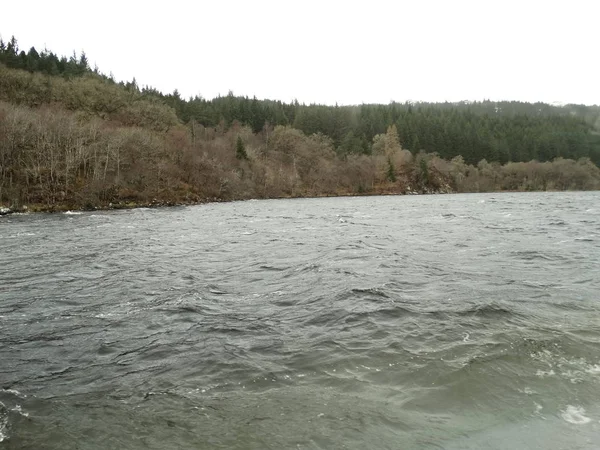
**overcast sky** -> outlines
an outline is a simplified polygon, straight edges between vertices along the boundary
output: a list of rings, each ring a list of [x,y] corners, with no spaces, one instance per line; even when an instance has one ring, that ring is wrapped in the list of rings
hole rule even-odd
[[[22,49],[45,47],[61,55],[84,49],[92,63],[119,80],[130,80],[135,77],[140,85],[149,85],[169,93],[177,88],[184,96],[199,95],[209,98],[232,91],[236,94],[290,101],[349,104],[397,101],[511,100],[600,104],[600,37],[599,32],[600,0],[544,0],[347,1],[322,0],[284,1],[251,0],[241,1],[152,1],[107,0],[96,2],[56,0],[33,1],[22,0],[3,3],[0,18],[0,33],[6,41],[14,33]]]

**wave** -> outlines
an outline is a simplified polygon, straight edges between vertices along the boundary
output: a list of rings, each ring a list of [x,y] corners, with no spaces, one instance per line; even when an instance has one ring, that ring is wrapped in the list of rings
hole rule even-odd
[[[567,422],[578,425],[586,424],[591,422],[591,418],[585,416],[586,411],[583,407],[579,406],[567,405],[566,409],[561,412],[561,417]]]
[[[518,315],[515,311],[508,308],[508,307],[493,303],[489,303],[491,304],[480,305],[464,310],[458,311],[456,315],[463,316],[476,316],[490,318],[495,318],[503,316],[511,316]]]
[[[12,395],[18,398],[23,399],[27,397],[26,395],[15,389],[9,388],[3,388],[5,389],[0,389],[0,392]]]
[[[269,271],[274,271],[278,272],[287,270],[291,267],[283,266],[285,267],[278,267],[270,265],[263,264],[258,267],[262,270]]]
[[[581,237],[577,237],[574,239],[575,241],[588,242],[592,242],[595,240],[593,236],[585,236]]]
[[[399,305],[394,305],[376,309],[361,311],[353,311],[342,308],[337,308],[333,310],[327,310],[324,312],[313,313],[304,324],[310,326],[335,327],[342,325],[353,324],[361,326],[374,325],[380,322],[390,320],[394,320],[418,314],[410,309]]]
[[[515,258],[528,261],[537,260],[555,261],[558,260],[565,260],[565,257],[558,255],[550,255],[546,253],[540,251],[530,250],[524,250],[522,251],[514,251],[510,253],[510,256],[517,257]]]
[[[44,238],[26,251],[14,244],[1,254],[0,274],[18,283],[18,287],[0,286],[5,346],[0,346],[0,376],[9,378],[0,387],[0,431],[10,446],[36,448],[53,432],[50,448],[69,447],[76,440],[103,448],[134,428],[159,439],[177,435],[173,446],[191,447],[199,435],[216,442],[232,428],[221,420],[226,414],[245,431],[261,433],[259,447],[285,448],[296,445],[286,433],[292,428],[309,437],[319,414],[325,413],[315,434],[329,433],[334,422],[339,440],[322,446],[346,446],[345,436],[356,431],[356,446],[376,433],[391,433],[373,447],[428,448],[404,442],[419,433],[446,448],[445,441],[509,422],[520,427],[531,417],[581,433],[598,427],[600,394],[600,329],[597,322],[595,263],[598,255],[598,224],[580,225],[577,213],[554,213],[529,203],[500,210],[490,201],[476,221],[470,219],[472,207],[461,205],[446,209],[433,197],[422,197],[414,208],[409,203],[393,210],[398,198],[376,200],[384,206],[373,211],[372,200],[356,199],[357,211],[352,217],[332,203],[330,210],[314,199],[314,219],[293,207],[282,209],[294,222],[260,211],[238,220],[225,206],[187,209],[184,223],[170,211],[136,216],[140,227],[125,237],[110,231],[132,222],[131,213],[84,214],[89,228],[63,216],[35,216],[7,226],[6,235],[34,231]],[[383,420],[398,413],[414,427],[403,436],[392,434],[396,424]],[[345,220],[361,222],[360,211],[373,213],[369,223],[330,227],[338,211]],[[510,437],[514,429],[500,428],[493,443],[455,448],[487,448],[511,444],[497,437]],[[143,393],[184,392],[202,388],[188,399]],[[245,425],[256,416],[269,418],[263,429]],[[231,409],[216,413],[209,409],[230,399]],[[163,411],[178,425],[168,425],[156,415]],[[59,435],[53,425],[60,421],[69,435]],[[576,237],[596,237],[594,243],[574,242]],[[479,198],[456,196],[456,201],[475,203]],[[257,231],[250,239],[240,239],[240,231]],[[109,414],[95,414],[105,400]],[[523,227],[491,230],[509,223]],[[231,440],[230,446],[254,445]],[[105,274],[102,280],[95,279],[96,270]],[[501,216],[511,211],[514,221]],[[113,228],[95,228],[105,222]]]
[[[355,288],[350,291],[355,294],[359,294],[361,296],[367,296],[371,297],[372,296],[384,298],[389,298],[389,297],[383,290],[376,288]]]

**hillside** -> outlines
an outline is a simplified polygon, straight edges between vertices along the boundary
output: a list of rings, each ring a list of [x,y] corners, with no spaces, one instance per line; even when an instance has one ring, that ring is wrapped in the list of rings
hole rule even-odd
[[[134,82],[119,82],[90,68],[86,56],[59,57],[48,51],[21,51],[15,38],[0,44],[0,204],[16,207],[23,205],[45,210],[184,203],[251,198],[420,192],[600,189],[600,107],[577,105],[555,106],[540,103],[496,102],[431,103],[341,106],[309,105],[227,95],[210,100],[200,98],[182,99],[178,93],[164,94]]]

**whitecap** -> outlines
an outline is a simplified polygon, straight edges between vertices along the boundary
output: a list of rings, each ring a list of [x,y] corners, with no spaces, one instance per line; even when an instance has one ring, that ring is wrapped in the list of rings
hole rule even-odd
[[[28,413],[23,411],[21,406],[20,405],[16,405],[15,407],[10,410],[19,414],[24,417],[29,417],[29,415]]]
[[[585,369],[586,372],[590,374],[596,375],[600,375],[600,365],[598,364],[594,364],[596,365],[591,365]]]
[[[66,215],[80,215],[84,213],[76,211],[71,211],[69,210],[64,213]]]
[[[576,384],[581,383],[584,381],[581,377],[582,373],[581,371],[573,370],[567,370],[561,373],[562,376],[569,379],[572,384]]]
[[[16,396],[20,398],[26,398],[26,396],[27,395],[23,394],[17,390],[8,388],[9,389],[2,389],[1,392],[8,393]]]
[[[521,390],[522,389],[517,390],[521,393],[523,393],[527,395],[533,395],[538,393],[534,390],[528,387],[525,387],[525,388]]]
[[[537,370],[536,375],[536,376],[541,377],[551,376],[555,375],[555,374],[554,370],[551,369],[548,371]]]
[[[561,412],[561,417],[567,422],[578,425],[583,424],[588,424],[591,420],[589,417],[585,416],[585,410],[582,406],[577,406],[567,405],[567,409]]]

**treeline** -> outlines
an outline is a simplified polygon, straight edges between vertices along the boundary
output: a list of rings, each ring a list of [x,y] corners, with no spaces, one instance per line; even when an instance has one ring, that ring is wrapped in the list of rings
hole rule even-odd
[[[600,107],[579,105],[555,106],[542,103],[504,102],[420,103],[391,103],[387,105],[330,106],[301,104],[296,101],[289,103],[236,96],[232,93],[209,100],[197,96],[184,100],[176,90],[170,94],[164,94],[150,87],[139,87],[135,80],[118,84],[134,95],[156,100],[173,108],[178,119],[185,124],[195,123],[208,127],[229,127],[235,122],[248,126],[257,134],[266,124],[291,126],[307,134],[320,133],[330,136],[339,154],[371,154],[373,138],[382,133],[392,124],[396,126],[402,146],[414,153],[421,151],[438,153],[442,158],[451,158],[460,155],[470,164],[475,164],[482,159],[501,162],[550,161],[558,157],[575,159],[586,157],[600,165]],[[27,52],[19,50],[17,40],[13,37],[7,44],[0,40],[0,62],[7,67],[50,75],[59,75],[66,79],[94,76],[111,84],[115,83],[113,78],[90,68],[85,54],[59,57],[46,49],[40,53],[33,47]]]
[[[371,154],[373,137],[384,132],[391,123],[397,127],[401,144],[413,152],[435,152],[445,159],[460,155],[469,163],[476,163],[482,159],[501,162],[538,160],[547,161],[558,157],[571,158],[588,157],[600,164],[600,129],[596,129],[600,110],[583,107],[555,107],[544,104],[526,104],[514,102],[485,102],[450,104],[408,103],[393,103],[383,105],[335,106],[271,103],[231,95],[210,100],[195,98],[185,101],[175,95],[167,95],[164,100],[174,107],[183,122],[194,120],[206,126],[216,126],[221,120],[227,125],[236,121],[250,125],[257,133],[265,122],[293,126],[307,134],[322,133],[331,136],[340,154]]]
[[[60,75],[68,77],[82,76],[90,71],[88,60],[84,51],[79,57],[74,53],[69,59],[65,56],[58,56],[52,52],[46,49],[39,52],[32,46],[27,53],[19,48],[17,40],[14,36],[6,43],[0,37],[0,62],[9,68],[22,69],[31,72],[40,72],[49,75],[55,76]]]
[[[372,155],[354,154],[340,157],[331,138],[321,134],[306,135],[301,131],[288,126],[265,127],[259,134],[237,123],[228,128],[176,125],[165,131],[139,126],[124,125],[116,121],[91,117],[53,105],[33,108],[0,102],[0,203],[15,208],[24,205],[44,210],[87,208],[125,207],[141,205],[187,203],[235,199],[400,193],[477,192],[504,190],[535,190],[600,189],[600,169],[585,157],[577,161],[559,158],[551,162],[508,163],[504,165],[482,161],[475,166],[467,164],[460,155],[448,161],[436,155],[422,152],[415,155],[401,147],[395,125],[390,126],[385,134],[375,135]]]
[[[0,42],[0,203],[8,205],[37,205],[42,209],[176,203],[250,198],[389,193],[516,190],[600,189],[600,171],[593,161],[598,157],[597,108],[576,106],[558,107],[541,104],[479,102],[468,104],[399,104],[344,107],[263,101],[230,95],[210,100],[198,98],[184,100],[176,93],[165,95],[149,87],[140,88],[135,81],[121,84],[89,67],[85,55],[68,59],[46,51],[19,51],[15,38],[8,43]]]

